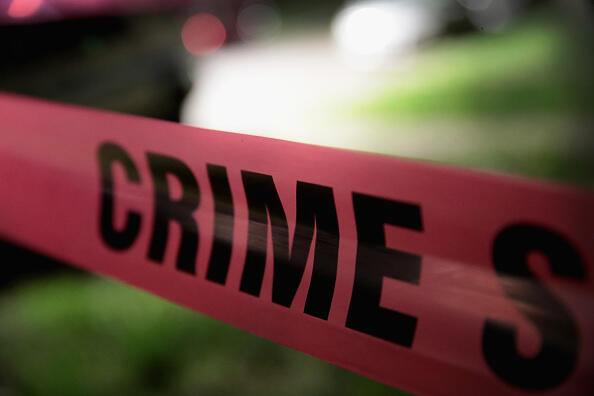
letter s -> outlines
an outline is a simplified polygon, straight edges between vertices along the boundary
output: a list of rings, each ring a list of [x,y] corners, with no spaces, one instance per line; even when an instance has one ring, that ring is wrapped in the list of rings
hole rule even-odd
[[[504,229],[496,236],[493,248],[493,261],[500,282],[505,292],[513,301],[517,309],[527,317],[539,330],[542,341],[542,347],[536,356],[529,358],[519,355],[516,349],[517,329],[506,323],[491,319],[486,319],[482,340],[483,354],[489,366],[500,378],[513,385],[532,390],[542,390],[559,385],[572,373],[578,357],[579,337],[577,325],[568,310],[559,299],[536,278],[527,265],[527,254],[533,250],[546,255],[553,274],[570,279],[583,279],[585,276],[583,263],[577,251],[559,234],[536,226],[525,224],[515,224]]]

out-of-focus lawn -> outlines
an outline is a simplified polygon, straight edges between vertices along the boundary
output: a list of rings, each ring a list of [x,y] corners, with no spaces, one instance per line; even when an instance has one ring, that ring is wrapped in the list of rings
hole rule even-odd
[[[383,74],[384,87],[353,102],[342,104],[342,117],[361,123],[367,122],[388,141],[397,140],[405,144],[421,142],[403,155],[456,165],[492,170],[538,178],[592,186],[594,182],[594,161],[590,153],[594,146],[594,136],[591,125],[594,121],[594,77],[588,68],[593,58],[566,28],[550,18],[539,17],[523,22],[500,34],[473,34],[463,37],[451,37],[428,44],[415,56],[414,67]]]
[[[88,276],[72,276],[36,280],[2,295],[0,302],[0,390],[17,395],[238,395],[244,396],[269,394],[278,395],[399,395],[403,393],[306,355],[278,345],[117,282]]]
[[[424,119],[430,117],[457,119],[464,118],[515,116],[535,116],[547,114],[590,114],[594,104],[593,80],[590,73],[580,75],[578,57],[570,37],[562,27],[547,20],[538,20],[521,24],[501,34],[473,34],[463,38],[447,38],[428,45],[420,53],[414,68],[394,76],[392,84],[387,81],[385,89],[347,109],[349,113],[358,117],[397,120],[404,118]]]

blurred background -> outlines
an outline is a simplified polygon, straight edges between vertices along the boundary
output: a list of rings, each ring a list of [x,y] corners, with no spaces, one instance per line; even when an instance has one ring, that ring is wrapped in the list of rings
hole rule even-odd
[[[593,13],[591,1],[537,0],[298,0],[127,0],[0,0],[0,90],[204,127],[449,164],[591,188],[594,171],[594,83]],[[119,283],[84,274],[5,243],[0,243],[4,263],[0,283],[0,395],[94,395],[117,394],[176,395],[257,395],[270,392],[281,395],[394,395],[400,392],[189,311]]]

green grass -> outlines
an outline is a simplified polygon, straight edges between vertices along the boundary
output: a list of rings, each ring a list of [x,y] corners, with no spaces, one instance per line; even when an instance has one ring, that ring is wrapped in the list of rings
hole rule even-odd
[[[401,142],[404,146],[415,139],[427,141],[426,149],[404,152],[405,156],[427,160],[591,187],[594,183],[594,162],[589,152],[593,144],[591,123],[594,107],[594,75],[588,67],[594,60],[576,33],[556,23],[551,16],[536,15],[499,34],[476,33],[441,39],[427,44],[406,61],[406,65],[397,70],[377,72],[380,88],[355,100],[337,105],[339,116],[363,127],[368,124],[369,139]],[[393,155],[402,155],[396,143]],[[439,144],[444,145],[444,150],[435,150]]]
[[[422,49],[412,68],[386,76],[386,88],[372,96],[362,98],[360,102],[345,106],[346,112],[357,117],[366,117],[390,119],[437,117],[463,118],[485,116],[503,116],[551,113],[568,114],[589,114],[594,107],[594,98],[590,73],[576,76],[576,57],[582,56],[574,52],[568,32],[554,24],[543,20],[523,24],[501,34],[472,34],[467,37],[441,40]]]
[[[90,277],[61,277],[32,282],[3,295],[0,302],[0,387],[13,390],[15,394],[34,395],[233,395],[249,396],[267,394],[290,395],[399,395],[403,393],[306,355],[278,345],[127,286],[112,281]]]

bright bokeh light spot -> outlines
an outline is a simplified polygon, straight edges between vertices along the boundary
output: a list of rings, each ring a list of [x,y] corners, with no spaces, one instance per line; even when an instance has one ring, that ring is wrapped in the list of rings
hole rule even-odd
[[[205,55],[216,51],[224,44],[226,37],[226,31],[224,26],[220,19],[211,14],[205,13],[200,13],[192,16],[184,23],[181,34],[183,43],[187,51],[195,55]]]
[[[393,2],[385,1],[371,1],[360,4],[356,3],[345,8],[336,16],[332,28],[333,36],[340,50],[352,61],[358,63],[363,67],[375,66],[383,61],[387,56],[404,51],[416,45],[420,40],[434,29],[435,25],[430,10],[412,1]]]
[[[390,45],[393,37],[401,30],[407,30],[406,27],[400,27],[392,20],[392,16],[379,7],[369,6],[364,6],[347,10],[336,26],[338,40],[341,45],[350,52],[362,55],[369,55],[386,51]]]
[[[31,16],[36,13],[41,6],[44,0],[12,0],[8,8],[7,13],[10,17],[15,18],[26,18]]]

